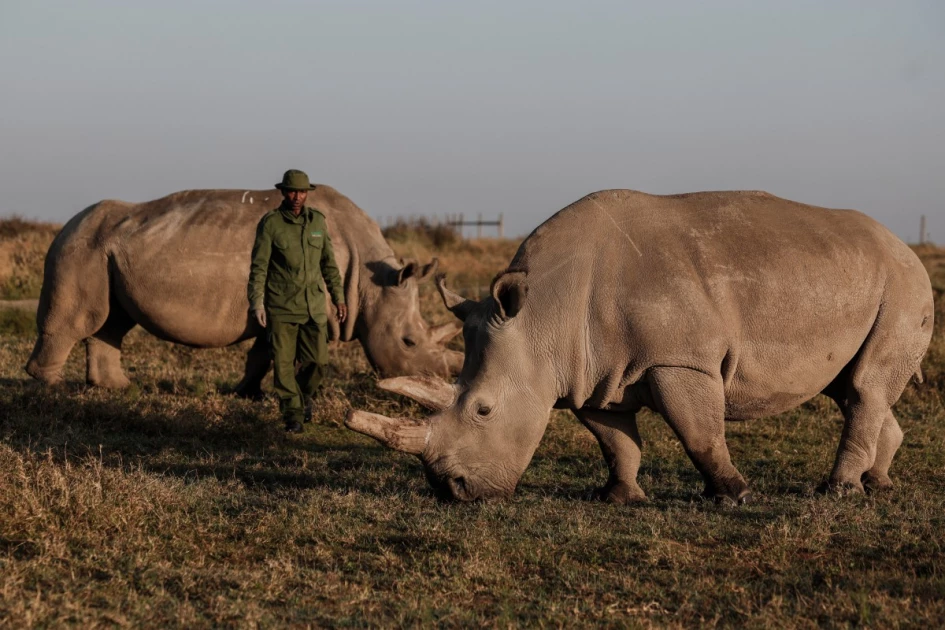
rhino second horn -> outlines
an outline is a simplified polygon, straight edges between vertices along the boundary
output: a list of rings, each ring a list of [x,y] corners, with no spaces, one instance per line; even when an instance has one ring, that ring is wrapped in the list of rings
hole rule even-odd
[[[391,418],[381,415],[352,409],[348,412],[345,423],[348,428],[376,439],[389,448],[410,454],[417,455],[422,454],[426,446],[430,432],[430,426],[428,422],[404,418]]]
[[[452,405],[456,398],[457,386],[445,382],[441,379],[434,377],[407,377],[390,378],[379,381],[378,385],[381,389],[406,396],[418,402],[422,405],[434,411],[440,411]]]

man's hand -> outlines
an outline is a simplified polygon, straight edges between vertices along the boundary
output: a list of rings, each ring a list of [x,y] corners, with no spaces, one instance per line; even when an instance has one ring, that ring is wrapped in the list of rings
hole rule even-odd
[[[252,315],[264,330],[267,326],[267,317],[266,313],[265,308],[261,307],[259,308],[255,308],[251,310]]]
[[[339,324],[345,322],[348,312],[346,304],[337,305],[337,313]]]

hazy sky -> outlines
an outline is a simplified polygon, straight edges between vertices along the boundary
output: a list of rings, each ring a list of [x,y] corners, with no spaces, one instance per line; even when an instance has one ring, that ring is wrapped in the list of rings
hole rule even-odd
[[[714,189],[761,189],[803,202],[865,210],[908,240],[917,241],[919,214],[927,214],[933,240],[945,241],[945,2],[885,1],[604,2],[416,1],[260,2],[173,0],[159,2],[0,0],[0,214],[61,221],[103,197],[143,201],[188,188],[265,188],[293,166],[342,191],[374,217],[403,214],[505,214],[509,234],[525,234],[561,207],[594,190],[617,187],[664,193]]]

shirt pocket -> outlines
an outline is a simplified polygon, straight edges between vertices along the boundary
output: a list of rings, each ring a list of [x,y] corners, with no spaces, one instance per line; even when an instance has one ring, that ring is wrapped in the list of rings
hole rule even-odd
[[[325,238],[324,233],[320,231],[313,231],[308,234],[307,239],[307,243],[310,248],[320,251],[323,247]]]
[[[285,235],[280,234],[273,239],[273,246],[281,258],[284,266],[287,270],[296,271],[301,267],[302,260],[300,248],[297,241],[294,243]]]

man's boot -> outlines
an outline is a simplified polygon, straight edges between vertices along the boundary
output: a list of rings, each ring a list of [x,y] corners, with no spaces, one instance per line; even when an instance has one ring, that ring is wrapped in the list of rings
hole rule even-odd
[[[285,418],[285,429],[287,433],[303,433],[303,428],[302,423],[300,418],[293,416]]]

